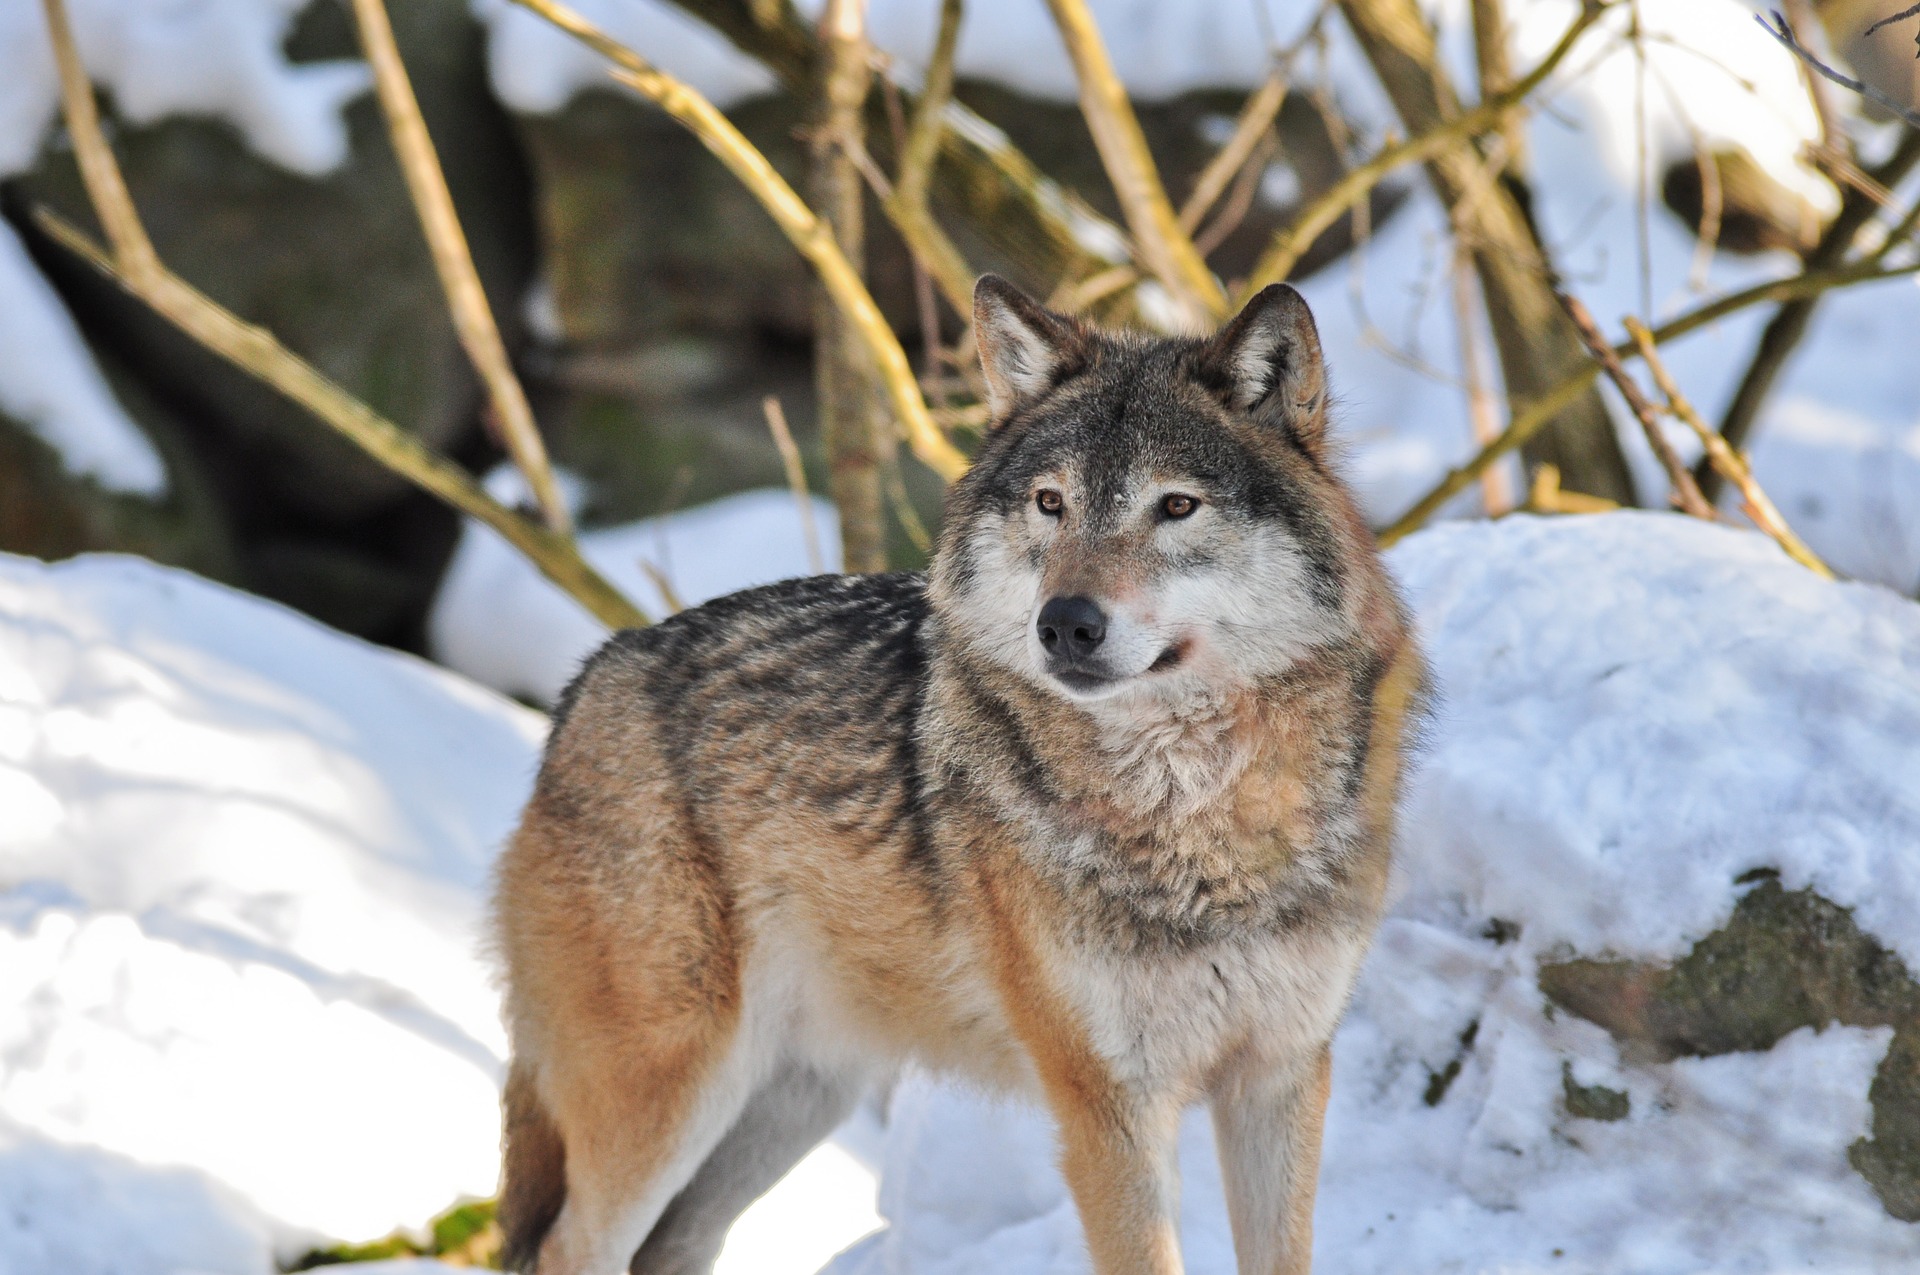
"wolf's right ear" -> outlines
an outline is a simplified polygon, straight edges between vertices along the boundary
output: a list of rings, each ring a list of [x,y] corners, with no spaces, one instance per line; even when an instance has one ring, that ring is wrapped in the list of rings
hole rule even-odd
[[[993,428],[1000,426],[1017,406],[1044,393],[1081,359],[1086,340],[1085,332],[1074,320],[1051,312],[998,276],[987,274],[976,282],[973,300],[976,339],[987,387]]]
[[[1326,411],[1326,376],[1316,325],[1304,298],[1288,284],[1275,284],[1262,289],[1222,330],[1201,348],[1201,367],[1233,406],[1262,422],[1288,429],[1303,446],[1316,453],[1324,443]]]

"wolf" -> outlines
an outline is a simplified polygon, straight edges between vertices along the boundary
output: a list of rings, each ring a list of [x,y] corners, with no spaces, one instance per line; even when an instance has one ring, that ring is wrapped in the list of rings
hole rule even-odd
[[[496,872],[495,923],[511,1042],[500,1213],[508,1268],[553,1275],[708,1272],[733,1219],[906,1062],[1043,1100],[1098,1275],[1178,1275],[1176,1125],[1189,1105],[1210,1104],[1241,1275],[1307,1271],[1331,1040],[1384,904],[1398,787],[1426,676],[1405,612],[1331,453],[1323,353],[1307,304],[1285,284],[1266,288],[1211,339],[1161,339],[1097,330],[987,276],[977,286],[974,318],[992,422],[972,469],[952,487],[929,572],[804,578],[725,597],[606,642],[562,697],[530,804]]]

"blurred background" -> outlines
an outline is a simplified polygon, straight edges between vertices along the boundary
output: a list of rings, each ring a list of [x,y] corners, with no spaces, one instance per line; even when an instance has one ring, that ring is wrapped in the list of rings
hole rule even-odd
[[[1287,275],[1308,289],[1328,345],[1350,471],[1383,528],[1490,434],[1569,352],[1565,332],[1529,332],[1498,261],[1519,210],[1532,266],[1557,269],[1610,329],[1627,312],[1655,322],[1757,282],[1879,251],[1910,200],[1901,130],[1883,107],[1809,74],[1733,0],[1643,0],[1615,7],[1518,112],[1476,144],[1501,209],[1488,217],[1402,163],[1301,247]],[[506,0],[410,0],[393,8],[397,37],[490,302],[583,527],[622,527],[786,480],[761,404],[775,395],[799,441],[813,491],[835,495],[820,437],[814,354],[822,309],[806,265],[748,191],[685,128],[608,77],[603,58]],[[203,350],[51,239],[32,214],[39,207],[91,224],[71,145],[54,119],[57,91],[36,2],[15,0],[0,20],[0,549],[54,559],[89,550],[132,551],[276,599],[349,633],[434,654],[432,618],[461,534],[456,514],[268,388]],[[341,0],[204,0],[191,6],[75,0],[73,14],[132,193],[164,263],[436,451],[483,475],[503,457],[479,381],[463,355]],[[1550,0],[1439,7],[1433,66],[1394,84],[1332,6],[1274,0],[1094,5],[1112,57],[1176,207],[1234,134],[1250,91],[1277,77],[1285,96],[1196,223],[1213,273],[1230,285],[1246,277],[1276,233],[1357,165],[1421,128],[1421,94],[1456,102],[1511,82],[1546,54],[1578,9]],[[1911,282],[1879,283],[1805,304],[1784,347],[1761,356],[1774,305],[1748,306],[1674,348],[1675,374],[1711,421],[1739,399],[1736,432],[1791,522],[1840,567],[1911,593],[1920,583],[1920,484],[1905,350],[1920,304]],[[1056,305],[1130,259],[1126,222],[1080,109],[1074,67],[1039,0],[973,0],[960,25],[954,95],[979,145],[950,147],[934,168],[933,208],[969,271],[997,270]],[[818,190],[822,160],[816,10],[740,0],[593,0],[580,11],[713,99],[799,191]],[[961,445],[976,398],[962,315],[917,270],[868,181],[855,259]],[[1617,403],[1611,428],[1594,401],[1573,406],[1448,513],[1521,505],[1546,461],[1565,490],[1660,508],[1666,480]],[[873,0],[867,24],[874,78],[862,116],[867,175],[885,183],[940,21],[936,0]],[[1800,2],[1803,39],[1905,104],[1915,100],[1912,37],[1899,28],[1860,34],[1893,0]],[[940,513],[938,477],[882,442],[884,560],[915,567]],[[1149,281],[1080,304],[1100,318],[1170,322]],[[657,575],[612,568],[648,598]],[[1844,207],[1854,239],[1829,242]]]

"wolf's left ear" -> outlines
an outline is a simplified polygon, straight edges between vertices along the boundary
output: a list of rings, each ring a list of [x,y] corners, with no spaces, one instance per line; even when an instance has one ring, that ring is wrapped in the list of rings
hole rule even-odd
[[[1266,286],[1245,308],[1201,349],[1201,367],[1233,406],[1252,415],[1257,420],[1290,430],[1303,446],[1317,453],[1325,440],[1326,378],[1317,329],[1305,299],[1288,284]]]
[[[1087,339],[1085,331],[1074,320],[1051,312],[1002,278],[985,274],[976,283],[973,300],[976,338],[987,387],[993,427],[998,428],[1019,404],[1043,394],[1082,360]]]

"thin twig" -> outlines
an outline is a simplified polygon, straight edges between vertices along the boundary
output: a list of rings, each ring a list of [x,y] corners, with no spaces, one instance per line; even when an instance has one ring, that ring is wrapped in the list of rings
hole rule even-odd
[[[1785,18],[1777,11],[1771,11],[1775,23],[1770,25],[1762,15],[1755,14],[1754,19],[1773,37],[1825,78],[1871,100],[1907,122],[1911,126],[1920,128],[1920,114],[1874,86],[1844,75],[1821,61],[1798,42]]]
[[[796,249],[812,264],[835,302],[868,349],[914,456],[950,482],[966,471],[968,460],[948,441],[933,422],[902,347],[856,271],[838,247],[831,230],[820,221],[767,160],[710,101],[682,81],[655,68],[637,53],[616,41],[559,0],[515,0],[612,59],[612,77],[641,93],[690,130],[756,197]]]
[[[116,268],[128,278],[149,285],[162,271],[158,256],[138,215],[120,169],[102,130],[92,85],[79,56],[63,0],[44,0],[46,19],[62,89],[64,111],[83,182],[113,250]]]
[[[1345,174],[1278,231],[1234,299],[1237,306],[1269,284],[1285,280],[1304,253],[1337,218],[1365,197],[1381,180],[1404,165],[1429,159],[1460,138],[1476,136],[1500,126],[1507,113],[1525,101],[1558,67],[1581,37],[1604,13],[1608,5],[1588,3],[1551,50],[1524,78],[1485,102],[1414,137],[1389,146]]]
[[[1418,528],[1503,457],[1522,446],[1560,412],[1585,393],[1601,369],[1590,359],[1541,396],[1517,405],[1504,431],[1465,462],[1449,471],[1432,489],[1378,535],[1382,547],[1393,544]],[[1655,328],[1652,339],[1661,344],[1683,337],[1740,310],[1756,305],[1813,296],[1838,287],[1908,277],[1920,271],[1920,264],[1888,270],[1858,265],[1831,270],[1810,271],[1785,279],[1767,282],[1712,300]],[[1630,342],[1611,347],[1622,358],[1636,352]]]
[[[1206,318],[1222,316],[1228,307],[1225,293],[1184,229],[1168,197],[1125,88],[1119,80],[1085,0],[1047,0],[1078,76],[1082,111],[1143,263],[1189,312],[1188,320],[1198,327]]]
[[[1243,106],[1231,136],[1203,169],[1179,214],[1179,226],[1188,235],[1195,235],[1212,208],[1254,158],[1256,151],[1269,135],[1289,89],[1288,68],[1284,63],[1276,66]]]
[[[1483,447],[1498,437],[1500,430],[1495,399],[1487,380],[1475,302],[1477,295],[1469,254],[1457,244],[1450,270],[1453,278],[1453,297],[1463,384],[1467,402],[1469,423],[1476,444]],[[1483,506],[1490,517],[1498,517],[1513,506],[1513,495],[1507,475],[1490,468],[1481,477]]]
[[[1242,224],[1252,205],[1272,157],[1279,147],[1278,135],[1270,131],[1261,137],[1254,152],[1237,177],[1229,194],[1212,221],[1195,234],[1195,247],[1205,256],[1209,256]]]
[[[931,213],[929,195],[933,173],[939,157],[947,110],[952,98],[955,56],[963,15],[962,0],[943,0],[939,28],[920,96],[901,145],[898,177],[891,192],[881,195],[882,208],[901,235],[918,267],[926,271],[937,283],[958,314],[970,315],[973,272]]]
[[[801,456],[790,430],[781,405],[776,396],[768,395],[763,400],[763,410],[777,449],[781,457],[787,480],[794,499],[801,527],[809,565],[814,574],[823,574],[827,570],[819,538]]]
[[[1593,356],[1619,391],[1642,428],[1652,449],[1669,476],[1674,503],[1686,514],[1711,521],[1716,517],[1713,507],[1705,500],[1692,474],[1674,451],[1659,423],[1658,411],[1626,370],[1599,330],[1590,313],[1579,299],[1563,289],[1556,289],[1556,295]]]
[[[1709,428],[1680,390],[1658,354],[1652,334],[1639,320],[1628,316],[1624,324],[1660,392],[1667,398],[1666,410],[1694,430],[1714,467],[1741,492],[1743,511],[1760,530],[1775,540],[1788,555],[1824,578],[1833,579],[1834,574],[1793,531],[1753,476],[1749,464],[1716,432]]]
[[[401,57],[383,0],[352,0],[362,45],[373,72],[377,93],[408,190],[423,227],[461,344],[487,389],[506,449],[521,471],[548,526],[561,533],[571,530],[571,517],[555,476],[525,392],[515,373],[477,271],[438,158]]]

